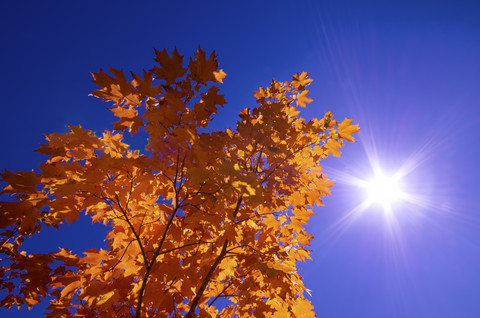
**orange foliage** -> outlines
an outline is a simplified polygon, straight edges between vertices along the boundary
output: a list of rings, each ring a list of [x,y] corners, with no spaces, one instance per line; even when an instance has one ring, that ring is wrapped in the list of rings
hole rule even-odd
[[[311,102],[304,87],[311,83],[307,73],[295,74],[291,83],[272,81],[270,86],[254,92],[258,106],[242,110],[235,130],[204,132],[218,108],[227,103],[216,85],[227,75],[219,68],[213,52],[209,58],[199,49],[186,69],[178,52],[155,51],[158,65],[141,75],[134,74],[129,82],[121,71],[110,68],[111,77],[101,70],[92,76],[99,87],[92,95],[113,103],[110,109],[118,119],[114,124],[114,131],[106,131],[100,136],[79,126],[70,126],[70,133],[46,135],[47,142],[36,151],[50,157],[36,172],[3,172],[0,180],[7,183],[2,193],[16,197],[12,202],[0,202],[1,248],[0,287],[9,293],[0,303],[4,307],[38,304],[45,296],[54,297],[46,311],[53,317],[76,316],[121,317],[224,316],[307,317],[315,315],[310,301],[304,298],[305,287],[297,270],[297,262],[310,258],[308,246],[312,236],[306,233],[305,228],[315,204],[322,205],[321,197],[329,194],[333,183],[323,174],[319,161],[331,154],[338,156],[345,140],[354,141],[352,134],[360,130],[348,118],[339,124],[328,111],[323,119],[304,120],[297,109]],[[90,216],[92,221],[110,225],[105,249],[91,249],[78,256],[64,248],[49,254],[37,254],[22,250],[23,237],[31,237],[47,226],[57,228],[78,219],[80,212]],[[149,136],[145,154],[132,150],[121,140],[126,129],[134,135],[143,128]],[[229,299],[229,305],[216,307],[218,298]]]

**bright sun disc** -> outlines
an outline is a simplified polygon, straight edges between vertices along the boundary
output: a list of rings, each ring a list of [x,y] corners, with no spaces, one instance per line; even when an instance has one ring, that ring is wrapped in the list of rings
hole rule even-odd
[[[385,207],[389,207],[395,202],[401,199],[403,194],[400,183],[397,177],[393,176],[387,176],[379,173],[372,179],[366,182],[367,199],[371,204],[376,203],[384,206]]]

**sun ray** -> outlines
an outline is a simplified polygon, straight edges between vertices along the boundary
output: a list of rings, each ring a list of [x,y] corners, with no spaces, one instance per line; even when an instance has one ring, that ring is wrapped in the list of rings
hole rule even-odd
[[[329,226],[325,233],[324,238],[320,244],[332,243],[337,238],[341,236],[341,234],[345,232],[362,214],[364,212],[368,209],[369,205],[365,200],[363,202],[355,206],[343,216],[333,224]]]

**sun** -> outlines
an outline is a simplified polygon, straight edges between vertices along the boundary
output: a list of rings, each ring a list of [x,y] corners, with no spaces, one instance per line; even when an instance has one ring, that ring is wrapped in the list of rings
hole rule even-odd
[[[402,188],[402,181],[398,174],[393,175],[391,176],[386,174],[379,170],[377,170],[372,178],[364,181],[361,186],[365,188],[367,198],[366,199],[368,205],[377,204],[381,205],[385,210],[391,210],[393,204],[402,200],[403,200],[405,195]]]

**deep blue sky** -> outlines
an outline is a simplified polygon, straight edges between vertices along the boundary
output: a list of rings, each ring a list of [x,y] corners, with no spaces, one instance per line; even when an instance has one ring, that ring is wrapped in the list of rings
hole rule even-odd
[[[314,260],[301,266],[318,317],[480,317],[480,187],[478,181],[480,106],[480,6],[473,1],[353,1],[235,1],[188,1],[175,4],[171,1],[142,1],[141,5],[119,1],[11,1],[0,4],[1,45],[0,56],[2,109],[0,169],[30,170],[45,159],[33,152],[44,139],[42,133],[66,132],[66,124],[80,124],[85,128],[100,132],[106,127],[111,128],[112,117],[105,104],[88,95],[95,87],[88,72],[111,66],[137,72],[153,67],[153,48],[171,50],[175,47],[188,58],[199,45],[207,52],[215,49],[222,69],[228,74],[221,89],[228,103],[215,122],[217,128],[232,127],[240,110],[254,104],[253,91],[275,79],[288,81],[295,72],[308,71],[314,80],[310,88],[314,101],[303,114],[307,117],[320,117],[330,109],[338,119],[352,118],[363,128],[357,142],[347,146],[341,159],[335,158],[324,163],[327,172],[337,183],[332,196],[325,200],[326,207],[317,208],[308,230],[316,236],[312,246]],[[399,203],[388,216],[376,205],[364,210],[357,208],[364,199],[363,191],[348,182],[352,177],[369,178],[372,160],[377,160],[385,170],[392,172],[409,167],[403,183],[416,202]],[[90,230],[88,220],[83,219],[63,231],[43,234],[28,246],[43,252],[55,250],[60,245],[79,251],[103,244],[99,229]],[[39,317],[40,308],[31,312],[0,309],[0,315],[8,317]]]

